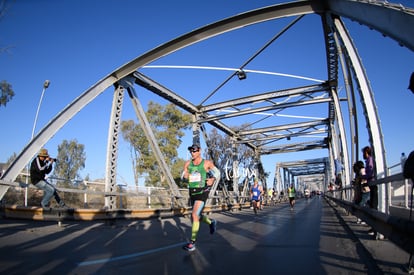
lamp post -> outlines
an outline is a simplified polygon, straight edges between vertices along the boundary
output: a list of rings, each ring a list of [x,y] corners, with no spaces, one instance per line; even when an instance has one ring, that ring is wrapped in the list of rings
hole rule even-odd
[[[49,80],[45,80],[42,91],[41,95],[37,109],[35,117],[30,140],[32,140],[34,136],[36,126],[39,113],[41,104],[46,90],[49,86],[50,85],[50,81]],[[27,168],[26,182],[25,193],[25,206],[27,206],[28,188],[28,177],[30,176],[29,172],[30,174],[29,168],[30,170],[30,163],[28,163]]]
[[[33,126],[31,137],[31,139],[33,139],[36,126],[39,112],[40,111],[40,107],[43,99],[44,94],[46,90],[49,86],[50,85],[50,81],[49,80],[45,80],[44,85],[43,83],[43,88],[40,99],[37,109]]]

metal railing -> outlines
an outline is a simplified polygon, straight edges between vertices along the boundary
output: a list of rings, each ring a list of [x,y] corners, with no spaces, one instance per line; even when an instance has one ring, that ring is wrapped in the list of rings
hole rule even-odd
[[[332,206],[339,206],[364,221],[376,231],[413,256],[414,250],[414,221],[412,213],[413,187],[413,182],[404,178],[401,172],[390,176],[373,181],[368,185],[373,186],[385,185],[386,194],[385,195],[386,209],[385,213],[366,207],[361,207],[353,202],[353,189],[350,185],[342,189],[329,191],[325,195],[326,199],[330,202]],[[408,266],[411,271],[413,267],[413,259],[411,255]]]
[[[73,182],[69,185],[67,184],[68,180],[50,177],[48,179],[51,184],[55,186],[61,196],[67,204],[74,208],[97,209],[101,209],[105,208],[105,197],[112,196],[116,197],[117,205],[117,209],[163,209],[168,208],[170,209],[185,206],[189,206],[189,200],[188,189],[178,189],[183,198],[177,198],[169,189],[157,187],[134,186],[126,188],[125,186],[117,186],[116,192],[105,192],[105,183],[100,182],[82,181]],[[2,202],[4,204],[12,204],[30,206],[36,206],[40,205],[41,196],[41,191],[31,184],[27,184],[22,182],[7,182],[0,179],[0,185],[6,185],[10,187]],[[232,204],[237,203],[244,204],[250,200],[248,196],[217,190],[213,196],[210,196],[210,206],[219,206],[223,204]],[[23,201],[28,201],[28,205],[22,203]],[[21,192],[28,189],[28,192]],[[66,184],[61,183],[66,181]]]

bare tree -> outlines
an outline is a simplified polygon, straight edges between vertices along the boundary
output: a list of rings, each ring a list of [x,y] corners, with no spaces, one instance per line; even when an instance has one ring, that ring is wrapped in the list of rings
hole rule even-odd
[[[13,98],[14,94],[14,92],[12,88],[12,85],[5,80],[4,80],[0,82],[0,89],[1,93],[0,98],[0,106],[4,105],[4,106]],[[8,5],[7,0],[1,0],[0,3],[0,20],[4,17],[8,8]],[[0,53],[2,53],[7,51],[12,47],[10,46],[6,46],[4,47],[0,46]]]
[[[263,181],[269,174],[264,171],[263,167],[259,162],[258,167],[255,167],[256,164],[255,159],[255,154],[253,150],[247,146],[243,144],[237,144],[235,150],[236,155],[233,157],[233,149],[231,137],[226,135],[220,135],[217,130],[218,129],[213,128],[208,135],[208,152],[206,152],[206,158],[211,158],[214,162],[217,167],[222,171],[227,171],[227,173],[222,173],[222,181],[220,182],[227,184],[229,190],[232,190],[232,183],[227,181],[229,180],[225,177],[228,173],[231,176],[233,172],[232,167],[233,162],[237,160],[239,167],[243,167],[252,170],[256,168],[258,169],[259,175]],[[242,125],[236,127],[232,127],[234,131],[246,128],[248,126]]]
[[[5,17],[6,14],[10,6],[7,0],[1,0],[0,3],[0,22],[4,16]],[[13,47],[11,46],[0,46],[0,53],[6,52],[10,50]]]

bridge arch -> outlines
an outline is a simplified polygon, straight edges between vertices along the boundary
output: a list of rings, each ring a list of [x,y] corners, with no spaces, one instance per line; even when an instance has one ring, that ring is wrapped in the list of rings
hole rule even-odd
[[[366,25],[392,38],[409,49],[414,50],[414,37],[412,28],[414,19],[412,10],[399,8],[394,6],[372,1],[358,1],[342,0],[338,1],[302,1],[270,6],[241,14],[216,22],[183,35],[151,50],[112,72],[84,92],[55,117],[29,142],[1,178],[6,181],[13,181],[28,162],[45,143],[76,114],[112,85],[115,89],[108,146],[106,184],[109,191],[115,184],[118,130],[117,126],[122,108],[123,91],[127,90],[139,118],[145,120],[134,86],[139,85],[176,104],[185,110],[195,115],[195,124],[207,123],[234,137],[236,143],[243,143],[259,151],[260,155],[323,148],[329,149],[330,169],[332,174],[334,159],[341,159],[345,166],[346,178],[349,178],[349,167],[348,144],[351,143],[352,152],[358,154],[358,145],[347,141],[354,140],[354,136],[347,137],[344,127],[342,111],[340,107],[341,98],[337,96],[339,78],[338,74],[341,63],[348,95],[347,101],[351,105],[351,95],[359,91],[363,102],[365,118],[369,130],[370,142],[373,148],[379,175],[384,175],[386,170],[385,153],[379,120],[373,96],[364,68],[341,17],[346,17]],[[229,101],[206,105],[199,105],[188,101],[174,92],[169,90],[137,70],[162,57],[204,40],[251,25],[287,17],[296,17],[281,33],[286,31],[303,17],[312,14],[320,15],[321,23],[325,36],[327,63],[327,80],[321,84],[259,94],[245,98],[237,98]],[[273,111],[282,109],[316,104],[328,104],[329,114],[323,121],[313,121],[312,125],[302,122],[291,125],[278,125],[254,129],[255,134],[263,134],[262,139],[268,142],[303,134],[311,135],[317,130],[326,134],[324,138],[304,143],[268,147],[262,146],[258,147],[248,136],[254,133],[249,131],[236,133],[222,121],[235,116],[246,116],[259,112]],[[271,103],[252,110],[238,110],[237,114],[215,115],[211,112],[230,106],[242,106],[246,104],[262,102],[266,98],[275,100],[301,96],[301,101],[288,102],[283,105]],[[230,75],[228,79],[235,77],[246,67],[248,61]],[[164,168],[172,190],[176,190],[174,183],[168,175],[168,169]],[[2,186],[0,190],[0,199],[5,195],[8,187]],[[298,129],[288,134],[277,133],[288,129]],[[158,157],[162,163],[162,157],[157,149]],[[113,202],[109,200],[108,206],[113,206]],[[148,128],[148,135],[151,140],[151,132]],[[152,144],[156,149],[157,145],[153,140]]]

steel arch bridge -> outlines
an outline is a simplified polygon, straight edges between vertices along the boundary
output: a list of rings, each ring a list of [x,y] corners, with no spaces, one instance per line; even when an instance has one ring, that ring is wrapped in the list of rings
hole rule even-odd
[[[98,96],[112,86],[114,90],[107,146],[105,187],[106,193],[115,191],[118,150],[118,141],[120,121],[126,91],[168,183],[174,196],[181,196],[147,120],[135,87],[140,86],[172,103],[193,115],[193,140],[199,141],[201,132],[205,134],[205,125],[209,125],[232,137],[234,155],[239,144],[243,144],[254,150],[259,162],[262,155],[320,149],[327,149],[328,153],[324,165],[318,165],[313,174],[322,173],[328,178],[332,178],[335,160],[339,160],[344,166],[344,181],[349,182],[351,170],[350,165],[357,158],[358,148],[358,120],[353,110],[357,104],[354,96],[358,95],[368,130],[370,144],[373,148],[378,177],[385,176],[387,169],[381,126],[373,94],[363,65],[343,20],[347,18],[360,23],[393,39],[410,50],[414,51],[414,10],[397,5],[378,1],[330,0],[313,0],[292,2],[265,7],[233,16],[197,29],[150,50],[110,73],[81,94],[50,121],[24,148],[2,176],[2,182],[13,182],[25,166],[44,144],[50,139],[73,117]],[[173,91],[142,73],[142,68],[163,57],[205,40],[246,27],[284,18],[292,18],[291,22],[278,33],[257,52],[240,66],[230,71],[228,77],[213,90],[199,103],[192,102],[181,96],[179,91]],[[323,35],[326,57],[326,77],[316,84],[266,92],[252,91],[250,95],[242,97],[235,96],[229,100],[215,102],[211,100],[230,80],[237,77],[242,80],[253,70],[247,70],[247,65],[296,24],[306,16],[320,16],[320,25]],[[290,124],[281,124],[272,118],[291,108],[301,108],[306,106],[313,106],[326,111],[322,118],[306,119]],[[240,117],[249,122],[249,129],[233,130],[226,122],[235,117]],[[311,141],[303,142],[282,142],[298,136],[308,136]],[[115,196],[106,197],[105,205],[112,210],[115,206]],[[262,127],[258,118],[257,113],[266,114],[267,124]],[[8,185],[1,185],[0,190],[0,200],[8,190]],[[296,168],[295,176],[309,173],[309,170]],[[340,98],[338,91],[343,86],[346,91],[346,97]],[[347,115],[350,131],[346,131],[345,122]],[[380,198],[379,210],[383,209]],[[305,161],[302,166],[310,164]],[[379,193],[384,195],[380,188]]]

